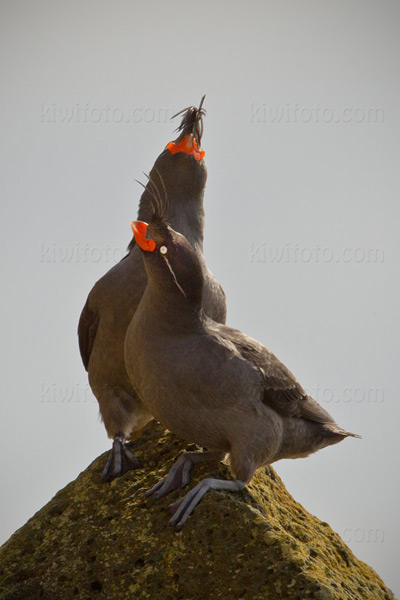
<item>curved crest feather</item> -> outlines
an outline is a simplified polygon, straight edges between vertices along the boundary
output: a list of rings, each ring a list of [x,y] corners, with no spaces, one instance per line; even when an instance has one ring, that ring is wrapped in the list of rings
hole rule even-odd
[[[197,137],[200,143],[203,133],[203,118],[206,114],[206,111],[203,106],[205,95],[201,99],[200,104],[198,108],[194,106],[190,106],[183,109],[171,117],[173,119],[182,114],[183,116],[180,124],[175,131],[182,132],[182,134],[187,134],[191,133]]]
[[[171,219],[170,204],[168,198],[167,190],[162,176],[158,169],[154,169],[159,179],[162,189],[160,190],[153,178],[149,174],[143,173],[147,179],[147,185],[136,179],[134,180],[143,187],[150,197],[149,204],[152,212],[150,222],[159,221],[166,223],[170,217]],[[128,252],[135,246],[135,240],[134,236],[128,246]]]

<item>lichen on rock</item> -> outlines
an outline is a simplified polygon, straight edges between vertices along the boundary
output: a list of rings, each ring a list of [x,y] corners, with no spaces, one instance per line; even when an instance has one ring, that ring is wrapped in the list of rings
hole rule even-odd
[[[365,600],[393,600],[392,594],[372,568],[358,560],[335,532],[326,524],[311,515],[292,498],[272,468],[259,469],[246,491],[235,493],[209,491],[179,533],[168,526],[169,515],[168,506],[185,492],[177,491],[158,501],[145,500],[143,493],[167,473],[179,454],[186,449],[196,449],[155,424],[130,444],[143,466],[108,484],[101,483],[101,475],[106,459],[106,453],[100,456],[72,482],[63,489],[6,542],[0,550],[0,579],[7,582],[2,598],[9,600],[218,600]],[[205,476],[229,477],[229,471],[224,464],[194,465],[191,486]]]

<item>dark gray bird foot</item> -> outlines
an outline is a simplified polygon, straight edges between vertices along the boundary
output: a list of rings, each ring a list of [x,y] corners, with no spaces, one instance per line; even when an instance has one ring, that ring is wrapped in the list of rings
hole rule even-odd
[[[239,480],[234,480],[230,481],[211,478],[206,478],[201,481],[183,497],[169,506],[169,510],[173,513],[173,515],[169,522],[169,526],[175,526],[179,531],[186,522],[188,518],[207,491],[212,490],[223,490],[235,492],[241,490],[245,487],[245,483]]]
[[[154,499],[158,499],[177,489],[185,487],[190,481],[190,471],[193,464],[198,463],[212,461],[219,461],[223,459],[225,455],[224,453],[200,452],[187,452],[180,456],[165,478],[161,479],[154,487],[145,492],[145,497],[153,496]]]
[[[112,447],[106,465],[102,474],[102,482],[109,482],[121,476],[128,471],[140,467],[140,463],[136,457],[127,447],[125,443],[125,437],[123,434],[119,434],[114,438]]]

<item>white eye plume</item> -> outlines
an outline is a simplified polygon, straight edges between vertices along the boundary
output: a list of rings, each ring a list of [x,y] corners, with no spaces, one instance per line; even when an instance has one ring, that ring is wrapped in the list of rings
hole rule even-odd
[[[165,255],[167,251],[167,249],[164,245],[160,247],[160,252],[173,278],[174,282],[182,294],[186,297],[187,297],[185,292],[179,283],[175,274],[166,256]]]

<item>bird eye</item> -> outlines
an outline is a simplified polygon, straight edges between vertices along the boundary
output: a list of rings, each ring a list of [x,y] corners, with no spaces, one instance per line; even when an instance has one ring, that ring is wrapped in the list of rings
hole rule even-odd
[[[165,246],[161,246],[160,249],[160,253],[165,255],[167,252],[167,247]]]

